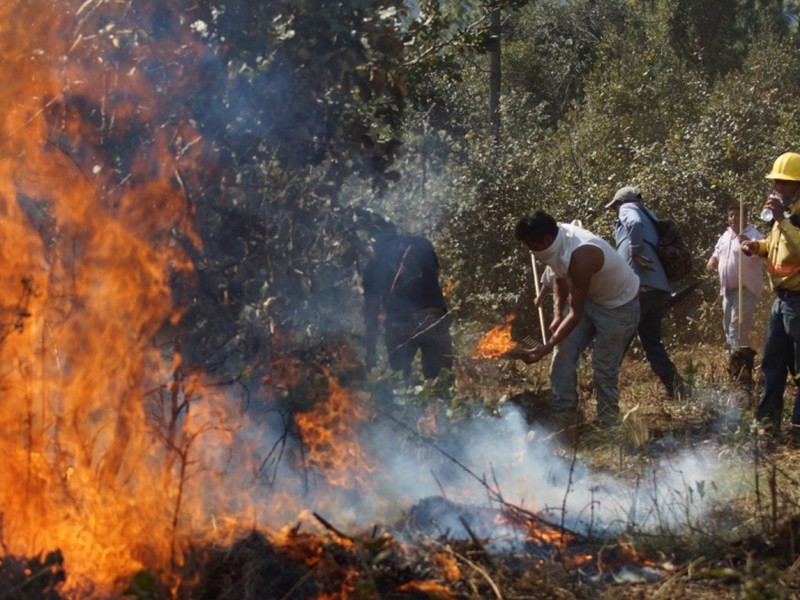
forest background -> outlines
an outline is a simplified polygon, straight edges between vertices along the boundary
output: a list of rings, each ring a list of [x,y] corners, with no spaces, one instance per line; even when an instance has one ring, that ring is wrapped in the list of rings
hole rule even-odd
[[[191,344],[203,364],[250,363],[252,352],[270,348],[262,323],[292,332],[293,344],[314,344],[333,335],[357,341],[360,325],[358,281],[375,214],[393,220],[405,231],[430,236],[437,248],[456,333],[470,321],[482,328],[529,308],[533,290],[527,254],[512,238],[515,221],[534,208],[543,208],[562,220],[580,219],[586,227],[611,240],[613,215],[602,207],[620,185],[638,185],[651,209],[678,220],[695,251],[695,279],[702,281],[701,294],[681,307],[680,326],[668,332],[675,342],[721,338],[714,278],[703,276],[704,265],[725,225],[726,206],[741,201],[753,222],[770,187],[764,178],[775,156],[796,149],[798,126],[797,6],[784,2],[687,0],[584,2],[420,2],[281,3],[256,8],[237,5],[208,19],[208,39],[229,43],[216,59],[200,122],[222,139],[222,155],[239,174],[203,190],[198,199],[205,240],[201,292],[187,321],[199,342]]]

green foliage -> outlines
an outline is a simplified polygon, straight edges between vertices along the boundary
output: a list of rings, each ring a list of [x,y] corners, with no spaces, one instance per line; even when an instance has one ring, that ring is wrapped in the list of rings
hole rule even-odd
[[[753,2],[749,0],[673,0],[662,4],[652,12],[665,25],[670,46],[681,59],[699,70],[710,80],[742,67],[752,45],[765,37],[775,34],[785,37],[793,35],[791,13],[793,8],[782,2]]]
[[[674,0],[669,3],[669,13],[667,17],[667,24],[672,49],[685,61],[705,65],[711,74],[724,73],[737,65],[745,48],[738,42],[743,33],[737,30],[737,0],[726,0],[711,2],[703,2],[695,0]]]
[[[574,102],[582,98],[587,77],[595,66],[599,48],[607,31],[613,29],[624,31],[642,29],[637,16],[628,2],[616,0],[608,2],[565,2],[548,0],[530,4],[514,18],[509,20],[503,46],[504,78],[508,91],[525,95],[514,102],[523,102],[522,106],[535,110],[544,110],[548,116],[548,123],[554,124],[568,112]]]
[[[293,2],[232,5],[221,9],[210,3],[204,16],[208,27],[205,41],[213,51],[206,60],[206,84],[201,91],[198,118],[206,129],[222,126],[230,159],[238,162],[267,159],[287,170],[300,169],[349,154],[352,163],[337,162],[328,168],[328,177],[344,178],[352,173],[372,175],[384,171],[391,159],[391,129],[397,127],[407,88],[397,68],[402,55],[402,40],[398,27],[404,4],[390,0],[379,2],[335,2],[326,4],[323,11],[317,3]]]
[[[498,145],[475,133],[466,137],[469,170],[461,176],[442,239],[443,251],[455,282],[456,302],[469,314],[486,310],[502,312],[530,306],[532,291],[529,257],[511,237],[516,219],[536,206],[546,209],[563,221],[579,218],[586,227],[612,240],[613,214],[602,208],[616,188],[628,184],[641,186],[647,204],[658,213],[676,218],[694,247],[696,276],[702,278],[706,261],[725,226],[724,213],[729,203],[742,199],[752,222],[770,185],[763,178],[776,156],[795,147],[798,137],[798,75],[795,42],[783,30],[749,29],[747,36],[732,39],[733,32],[713,43],[744,49],[728,66],[688,59],[692,51],[678,44],[671,28],[674,12],[644,6],[640,18],[630,13],[618,28],[609,20],[583,61],[566,50],[558,56],[578,71],[564,71],[563,77],[586,72],[573,86],[583,92],[553,128],[551,103],[530,90],[528,82],[540,77],[545,63],[554,78],[563,66],[558,58],[524,61],[534,44],[512,36],[508,61],[515,69],[505,92],[503,137]],[[553,38],[574,39],[534,11],[529,11],[527,29],[551,29]],[[735,30],[744,17],[760,23],[770,21],[770,12],[751,7],[757,14],[737,13]],[[687,9],[698,19],[704,9],[703,2],[670,4],[670,10]],[[700,290],[714,298],[714,283],[710,277]],[[581,2],[569,2],[569,10],[580,11]],[[582,36],[573,22],[575,40]],[[572,21],[559,19],[562,26]]]
[[[404,228],[433,237],[442,258],[444,280],[451,283],[449,300],[457,316],[512,311],[528,305],[532,290],[529,257],[512,237],[515,220],[537,206],[564,220],[581,219],[585,226],[610,239],[613,217],[601,207],[620,184],[640,184],[651,207],[680,221],[695,245],[699,270],[722,227],[724,207],[733,199],[745,198],[752,215],[766,188],[762,175],[776,155],[793,146],[798,137],[798,82],[794,28],[777,19],[776,6],[730,0],[727,13],[715,22],[707,0],[673,0],[667,3],[570,1],[445,3],[429,0],[413,5],[399,0],[220,4],[211,0],[193,4],[191,28],[182,19],[188,6],[177,0],[150,14],[126,13],[124,19],[100,7],[86,20],[96,31],[112,18],[122,30],[138,18],[145,22],[131,46],[120,50],[99,39],[94,42],[113,70],[126,62],[126,53],[162,53],[147,68],[152,84],[167,101],[148,124],[132,128],[118,148],[104,148],[122,175],[142,140],[165,128],[176,141],[186,129],[198,134],[203,146],[196,171],[180,175],[202,243],[187,249],[197,269],[192,280],[175,280],[175,298],[187,310],[177,330],[188,362],[236,376],[249,371],[276,345],[275,332],[289,332],[293,342],[359,331],[359,273],[370,234],[358,211],[365,208],[392,216]],[[503,126],[500,138],[488,135],[486,52],[497,41],[488,34],[491,10],[503,16]],[[105,140],[120,137],[112,125],[98,123]],[[163,53],[170,38],[192,32]],[[190,147],[176,142],[173,151],[178,157]],[[95,107],[87,107],[86,114],[104,114]]]
[[[307,2],[203,4],[193,15],[205,26],[196,28],[206,52],[193,87],[198,91],[185,118],[191,118],[216,154],[216,162],[187,193],[195,199],[202,250],[193,256],[198,276],[180,286],[179,301],[189,307],[180,326],[181,346],[190,363],[237,376],[260,362],[275,346],[274,332],[287,332],[291,338],[317,338],[354,328],[355,312],[341,312],[341,307],[359,304],[353,272],[364,252],[352,206],[338,201],[347,180],[365,181],[369,193],[379,193],[399,177],[392,168],[402,144],[398,137],[409,89],[402,68],[406,45],[414,48],[418,33],[406,2],[387,0],[378,2]],[[190,81],[176,81],[173,85],[193,85]]]
[[[157,600],[169,597],[169,593],[165,585],[159,580],[157,576],[147,570],[141,570],[134,574],[129,585],[121,594],[126,597],[131,597],[137,600]]]
[[[220,168],[205,181],[214,192],[205,193],[197,209],[204,252],[196,257],[198,281],[187,287],[190,307],[182,323],[184,351],[192,363],[236,374],[257,363],[274,344],[274,331],[290,332],[293,338],[320,338],[358,329],[360,303],[357,277],[364,260],[370,231],[359,210],[365,208],[384,212],[423,233],[431,234],[440,215],[459,139],[473,122],[465,111],[463,121],[439,107],[475,106],[456,90],[463,55],[485,52],[488,8],[483,2],[446,4],[426,0],[416,7],[398,0],[367,2],[234,4],[223,8],[210,1],[201,13],[208,27],[204,42],[210,47],[204,80],[193,117],[220,147]]]

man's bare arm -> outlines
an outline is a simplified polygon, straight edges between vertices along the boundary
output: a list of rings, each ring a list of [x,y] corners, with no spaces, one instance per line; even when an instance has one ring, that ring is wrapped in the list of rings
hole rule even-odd
[[[602,267],[604,263],[604,253],[599,247],[589,244],[584,244],[576,249],[573,253],[568,271],[570,279],[569,302],[569,310],[566,316],[558,325],[551,338],[543,345],[533,350],[527,362],[531,363],[539,360],[544,356],[550,353],[559,342],[568,336],[571,331],[575,328],[582,318],[588,298],[589,289],[593,277]]]

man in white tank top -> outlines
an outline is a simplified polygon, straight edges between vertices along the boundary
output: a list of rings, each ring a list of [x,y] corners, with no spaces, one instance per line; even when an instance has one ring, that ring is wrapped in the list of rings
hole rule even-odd
[[[594,388],[597,399],[597,422],[600,427],[619,423],[619,369],[627,344],[635,332],[639,321],[638,277],[612,246],[601,238],[580,227],[555,221],[553,217],[540,209],[517,222],[515,238],[524,243],[536,258],[552,269],[554,276],[554,319],[550,326],[551,336],[541,347],[534,348],[524,360],[530,364],[553,352],[550,374],[553,416],[560,423],[569,424],[578,422],[577,368],[582,353],[593,342],[592,360]],[[544,298],[541,294],[535,301],[540,306]]]

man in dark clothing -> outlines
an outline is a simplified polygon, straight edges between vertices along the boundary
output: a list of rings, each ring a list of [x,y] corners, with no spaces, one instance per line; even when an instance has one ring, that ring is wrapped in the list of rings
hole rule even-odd
[[[431,242],[422,236],[396,235],[392,229],[375,244],[374,255],[365,268],[363,279],[367,367],[374,366],[376,359],[376,347],[380,329],[380,315],[384,315],[383,323],[384,335],[390,368],[409,376],[415,355],[420,349],[423,376],[434,379],[443,369],[452,370],[452,349],[446,305],[438,280],[439,261]]]

